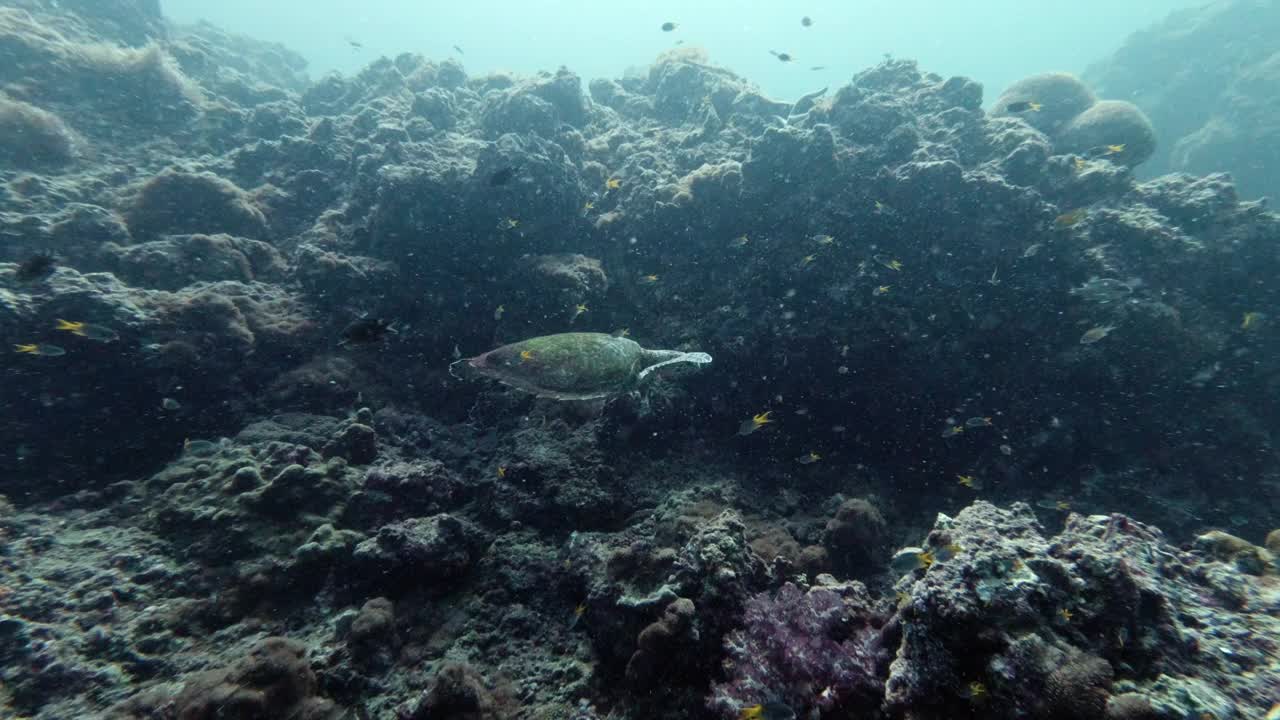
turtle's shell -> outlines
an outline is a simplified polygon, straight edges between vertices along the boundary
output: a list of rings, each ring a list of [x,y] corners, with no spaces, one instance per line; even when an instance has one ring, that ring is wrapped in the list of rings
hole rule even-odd
[[[639,371],[644,367],[645,351],[639,344],[629,339],[601,333],[565,333],[538,337],[503,346],[469,359],[468,366],[479,373],[513,387],[542,396],[565,400],[582,400],[606,397],[626,391],[635,384]]]

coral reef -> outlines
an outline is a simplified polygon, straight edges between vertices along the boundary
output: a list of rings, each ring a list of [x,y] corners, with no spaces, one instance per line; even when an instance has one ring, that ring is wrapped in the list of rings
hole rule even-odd
[[[139,42],[141,34],[160,39],[167,35],[158,7],[151,6],[152,13],[124,13],[114,22],[103,22],[105,13],[95,3],[74,3],[86,12],[52,3],[33,3],[32,12],[20,7],[0,8],[0,42],[10,49],[1,77],[11,98],[28,102],[54,113],[89,138],[115,141],[149,138],[148,132],[177,132],[198,115],[205,100],[201,87],[183,74],[161,44]],[[108,3],[123,8],[133,3]]]
[[[74,134],[58,116],[35,106],[0,95],[0,164],[31,170],[51,170],[69,164],[76,158],[78,142]]]
[[[1123,146],[1123,151],[1113,154],[1118,161],[1130,166],[1139,165],[1150,157],[1156,149],[1156,140],[1153,127],[1143,112],[1130,102],[1102,99],[1074,117],[1062,128],[1056,147],[1065,152],[1087,154],[1091,149],[1112,146]]]
[[[628,661],[625,670],[628,680],[639,685],[651,685],[663,682],[664,677],[680,675],[685,669],[680,661],[682,646],[696,646],[696,637],[693,622],[696,610],[692,602],[686,598],[678,598],[668,605],[661,618],[643,629],[636,640],[636,650]]]
[[[306,646],[282,637],[266,638],[252,649],[244,659],[229,668],[203,673],[187,681],[182,691],[174,700],[174,713],[183,720],[211,720],[228,717],[296,717],[311,720],[337,720],[344,712],[325,699],[316,697],[316,679],[306,662]]]
[[[1274,27],[1280,18],[1280,9],[1271,4],[1236,0],[1220,0],[1175,12],[1157,24],[1133,34],[1114,54],[1090,67],[1084,75],[1103,95],[1131,100],[1149,116],[1154,124],[1158,148],[1143,170],[1149,177],[1175,171],[1202,174],[1229,172],[1245,197],[1280,196],[1280,155],[1275,154],[1280,127],[1276,120],[1280,106],[1272,91],[1280,72],[1274,48],[1259,28]],[[1202,57],[1218,57],[1218,62],[1202,63]]]
[[[465,663],[446,664],[437,672],[423,698],[409,713],[401,715],[408,720],[427,720],[431,718],[456,718],[460,720],[500,720],[510,716],[510,708],[489,687],[485,681],[475,669]]]
[[[196,283],[229,280],[245,282],[281,280],[284,276],[285,264],[279,252],[272,246],[260,241],[220,234],[211,235],[194,234],[190,235],[169,235],[165,239],[122,246],[110,242],[102,244],[100,259],[102,270],[109,272],[132,285],[174,291]]]
[[[839,568],[846,573],[876,565],[882,560],[885,551],[886,521],[878,509],[865,499],[849,499],[840,505],[835,515],[826,525],[824,543],[829,555]]]
[[[417,584],[446,586],[445,582],[456,578],[468,570],[479,551],[479,531],[466,522],[444,513],[427,518],[414,518],[386,525],[379,529],[374,537],[359,544],[352,555],[353,572],[389,592],[401,591]]]
[[[1097,97],[1067,74],[1027,78],[984,111],[981,86],[892,58],[792,103],[764,96],[750,81],[682,46],[621,79],[582,80],[568,68],[524,78],[406,54],[373,60],[353,76],[308,77],[291,51],[207,26],[169,26],[155,3],[28,0],[0,10],[0,716],[463,718],[736,717],[756,704],[785,704],[799,718],[1199,718],[1262,715],[1275,703],[1280,416],[1279,219],[1260,202],[1241,202],[1231,178],[1182,174],[1136,179],[1144,155],[1165,163],[1179,126],[1136,95],[1157,132],[1133,106]],[[587,401],[557,401],[461,379],[459,361],[536,336],[580,332],[631,337],[643,347],[706,351],[717,359],[676,383],[664,377]],[[1101,97],[1131,98],[1110,81],[1094,81]],[[45,252],[48,272],[19,272]]]
[[[819,711],[846,712],[859,707],[874,707],[883,691],[877,665],[879,630],[873,626],[872,603],[864,587],[857,583],[836,584],[831,577],[805,592],[787,582],[774,595],[766,592],[751,599],[744,610],[743,627],[725,638],[730,680],[714,686],[709,705],[720,717],[737,718],[745,707],[766,702],[784,702],[800,716]]]
[[[886,700],[890,708],[932,708],[926,713],[913,710],[917,717],[948,717],[979,705],[987,717],[1102,717],[1104,711],[1176,717],[1230,713],[1232,708],[1268,708],[1280,677],[1272,661],[1275,618],[1260,610],[1276,602],[1273,584],[1242,572],[1233,562],[1168,546],[1160,532],[1122,515],[1068,515],[1062,534],[1046,538],[1028,505],[1017,504],[1006,510],[979,501],[952,518],[940,515],[926,542],[940,558],[900,579],[897,586],[903,597],[896,617],[902,639],[887,680]]]
[[[149,238],[164,234],[209,233],[223,233],[257,239],[269,236],[265,218],[246,193],[230,182],[211,173],[192,173],[168,169],[145,182],[139,187],[135,198],[125,212],[125,219],[134,237]]]
[[[1046,73],[1025,78],[1006,89],[995,102],[992,111],[995,116],[1017,116],[1050,138],[1056,152],[1091,157],[1102,157],[1128,167],[1138,166],[1150,158],[1156,150],[1156,134],[1151,122],[1139,108],[1131,102],[1120,100],[1098,100],[1090,89],[1079,79],[1067,73]]]
[[[1037,103],[1040,107],[1038,111],[1016,113],[1038,130],[1052,136],[1060,132],[1077,116],[1087,110],[1098,101],[1091,89],[1077,77],[1068,73],[1045,73],[1024,78],[1005,89],[992,105],[992,115],[1010,115],[1009,106],[1019,103]]]

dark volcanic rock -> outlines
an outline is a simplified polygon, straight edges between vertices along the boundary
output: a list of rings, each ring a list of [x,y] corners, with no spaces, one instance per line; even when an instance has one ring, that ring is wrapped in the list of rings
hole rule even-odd
[[[469,522],[447,514],[440,514],[426,518],[414,518],[386,525],[379,529],[375,536],[361,543],[356,549],[352,559],[354,572],[366,582],[391,593],[401,593],[415,586],[425,586],[434,591],[444,590],[447,586],[437,584],[455,579],[466,573],[476,558],[483,535]]]
[[[339,432],[325,448],[325,454],[344,457],[355,465],[364,465],[373,462],[377,456],[377,435],[375,430],[367,425],[359,423],[350,423]]]

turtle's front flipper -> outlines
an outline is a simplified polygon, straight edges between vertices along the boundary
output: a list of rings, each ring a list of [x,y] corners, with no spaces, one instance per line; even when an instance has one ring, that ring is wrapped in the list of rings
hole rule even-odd
[[[674,352],[673,356],[649,366],[640,371],[637,379],[642,380],[656,369],[676,363],[691,363],[697,365],[707,364],[712,361],[712,357],[708,354],[704,352],[689,352],[667,351],[665,352]]]

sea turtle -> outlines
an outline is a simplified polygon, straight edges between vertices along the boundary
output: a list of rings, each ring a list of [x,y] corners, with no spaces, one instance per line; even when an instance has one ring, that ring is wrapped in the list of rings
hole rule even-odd
[[[536,337],[497,348],[477,356],[457,361],[480,375],[492,378],[512,387],[541,396],[562,400],[588,400],[615,396],[633,389],[656,369],[676,363],[707,364],[713,359],[707,353],[646,349],[628,338],[601,333],[575,332]]]

